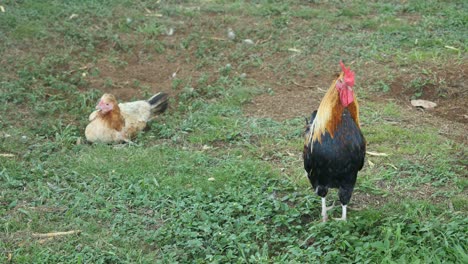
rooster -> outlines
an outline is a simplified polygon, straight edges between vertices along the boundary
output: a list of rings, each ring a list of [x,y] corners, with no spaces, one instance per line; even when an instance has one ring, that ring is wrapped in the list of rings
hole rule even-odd
[[[317,195],[321,196],[322,206],[322,219],[324,223],[328,218],[327,211],[335,206],[326,207],[326,198],[329,188],[338,188],[338,194],[342,207],[342,217],[336,220],[346,220],[347,206],[351,198],[357,176],[358,171],[362,169],[364,163],[366,144],[365,139],[360,129],[359,116],[359,107],[353,90],[354,82],[354,73],[341,62],[342,73],[335,79],[322,100],[317,111],[313,112],[306,128],[303,155],[305,171],[310,182]]]
[[[162,113],[167,109],[168,103],[168,96],[164,93],[158,93],[146,101],[142,100],[118,104],[116,98],[111,94],[104,94],[100,100],[96,107],[96,111],[92,112],[89,117],[90,122],[85,129],[85,135],[88,142],[101,142],[105,143],[122,142],[129,142],[131,138],[135,136],[138,132],[145,128],[147,123],[155,114]]]

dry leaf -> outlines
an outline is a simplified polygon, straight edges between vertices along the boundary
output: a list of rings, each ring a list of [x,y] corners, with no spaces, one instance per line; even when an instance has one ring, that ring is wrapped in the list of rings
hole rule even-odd
[[[372,168],[374,167],[374,163],[372,161],[368,160],[368,163],[371,169]]]
[[[433,102],[425,100],[411,100],[411,104],[415,107],[419,107],[425,109],[431,109],[437,106],[437,104]]]
[[[5,12],[5,8],[1,5],[0,6],[0,11],[4,13]]]
[[[0,157],[14,157],[15,155],[14,154],[6,153],[0,153]]]

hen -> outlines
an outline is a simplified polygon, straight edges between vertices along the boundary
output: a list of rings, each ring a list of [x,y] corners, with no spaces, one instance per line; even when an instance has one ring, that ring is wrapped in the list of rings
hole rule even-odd
[[[338,220],[346,220],[347,206],[351,198],[356,181],[358,171],[362,169],[364,163],[366,144],[365,139],[360,129],[359,118],[359,107],[353,90],[354,82],[354,73],[341,62],[342,73],[335,79],[322,100],[317,111],[313,112],[305,133],[305,139],[303,152],[304,168],[311,184],[316,193],[322,200],[322,221],[328,221],[327,211],[334,206],[327,207],[325,198],[330,188],[338,188],[338,194],[342,207],[342,217]]]
[[[85,133],[86,139],[90,142],[98,142],[109,143],[126,141],[127,142],[140,131],[145,128],[147,123],[155,114],[162,113],[167,109],[168,103],[168,96],[164,93],[158,93],[147,100],[143,100],[124,103],[118,103],[115,97],[111,94],[104,94],[100,100],[96,107],[96,111],[90,114],[89,119],[90,123],[86,126]]]

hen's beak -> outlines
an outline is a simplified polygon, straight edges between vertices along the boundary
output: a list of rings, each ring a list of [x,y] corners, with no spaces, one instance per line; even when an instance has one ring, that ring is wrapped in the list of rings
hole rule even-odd
[[[99,102],[96,106],[95,109],[99,111],[102,111],[102,103],[100,100]]]

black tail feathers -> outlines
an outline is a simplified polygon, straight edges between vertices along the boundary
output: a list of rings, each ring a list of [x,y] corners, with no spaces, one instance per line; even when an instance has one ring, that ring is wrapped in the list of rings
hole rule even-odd
[[[160,92],[159,92],[147,100],[151,107],[151,111],[155,114],[157,114],[165,112],[168,106],[168,96],[166,93]]]

